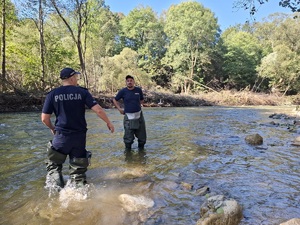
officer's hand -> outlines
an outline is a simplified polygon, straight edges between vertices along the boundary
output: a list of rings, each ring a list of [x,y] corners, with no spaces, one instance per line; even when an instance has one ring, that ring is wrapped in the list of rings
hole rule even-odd
[[[123,109],[119,110],[120,114],[124,115],[125,114]]]
[[[107,123],[107,126],[108,128],[111,132],[112,134],[114,131],[114,127],[112,123]]]

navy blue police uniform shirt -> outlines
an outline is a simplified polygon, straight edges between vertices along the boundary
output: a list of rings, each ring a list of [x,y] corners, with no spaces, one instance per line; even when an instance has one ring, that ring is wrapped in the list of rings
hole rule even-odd
[[[133,113],[137,112],[141,110],[141,106],[140,101],[144,99],[142,90],[138,87],[134,87],[134,89],[132,90],[127,89],[129,88],[124,88],[119,91],[115,98],[116,101],[118,101],[121,99],[123,99],[124,105],[124,112],[127,113]]]
[[[85,106],[92,108],[97,103],[87,89],[77,86],[73,86],[63,86],[53,89],[46,97],[42,112],[46,114],[50,114],[54,113],[56,117],[55,124],[55,130],[61,132],[65,134],[79,132],[87,132],[87,125],[85,117]]]

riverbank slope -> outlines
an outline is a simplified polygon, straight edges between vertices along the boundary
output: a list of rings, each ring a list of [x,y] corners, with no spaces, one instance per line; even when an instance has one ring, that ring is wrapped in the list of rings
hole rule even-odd
[[[192,95],[174,94],[167,92],[157,92],[144,90],[144,94],[145,96],[144,107],[181,107],[204,106],[217,106],[215,105],[230,106],[271,105],[275,106],[284,105],[300,105],[300,96],[282,96],[275,94],[256,93],[245,91],[240,92],[228,91],[202,93],[198,95]],[[22,112],[41,111],[45,96],[40,96],[32,94],[28,95],[4,94],[0,94],[0,112]],[[99,94],[93,96],[103,108],[114,108],[112,101],[113,95],[107,95]]]

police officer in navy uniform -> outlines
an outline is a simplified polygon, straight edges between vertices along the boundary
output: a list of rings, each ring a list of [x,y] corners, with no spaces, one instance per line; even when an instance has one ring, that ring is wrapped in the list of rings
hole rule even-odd
[[[106,123],[109,130],[113,133],[114,131],[114,126],[110,121],[102,107],[97,103],[87,89],[81,87],[77,84],[80,74],[71,68],[64,68],[60,73],[60,77],[62,81],[62,86],[56,88],[47,94],[42,111],[41,118],[42,122],[50,129],[54,136],[52,141],[49,142],[47,148],[48,157],[47,164],[47,181],[56,185],[61,189],[65,186],[62,174],[62,165],[65,161],[68,154],[69,158],[69,169],[71,181],[77,185],[82,185],[86,184],[86,175],[85,173],[89,164],[89,158],[92,154],[86,150],[86,139],[87,125],[85,115],[86,106],[91,109]],[[55,124],[53,125],[50,119],[53,112],[56,117]]]
[[[135,81],[132,75],[127,75],[125,79],[126,81],[126,87],[120,90],[112,101],[120,113],[124,115],[123,126],[124,124],[124,134],[123,138],[125,145],[125,150],[130,151],[136,135],[138,141],[138,150],[144,150],[144,146],[147,138],[146,133],[146,129],[145,122],[141,108],[144,98],[141,88],[135,86]],[[121,108],[118,101],[123,99],[124,109]]]

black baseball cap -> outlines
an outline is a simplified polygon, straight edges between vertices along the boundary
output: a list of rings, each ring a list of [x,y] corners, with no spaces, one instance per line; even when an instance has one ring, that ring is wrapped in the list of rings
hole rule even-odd
[[[127,75],[125,79],[126,79],[126,80],[130,78],[134,80],[134,77],[130,75]]]
[[[60,78],[62,79],[66,79],[71,77],[76,74],[80,74],[80,72],[78,72],[71,68],[65,68],[61,70],[60,74]]]

